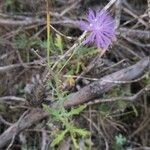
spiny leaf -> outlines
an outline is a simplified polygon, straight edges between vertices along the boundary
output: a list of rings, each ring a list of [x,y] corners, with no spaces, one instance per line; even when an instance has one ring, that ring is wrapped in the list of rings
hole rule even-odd
[[[72,108],[70,112],[68,112],[68,115],[67,113],[68,117],[70,117],[74,115],[77,115],[81,112],[86,108],[86,105],[82,105],[77,108]]]
[[[75,139],[72,133],[71,135],[71,138],[76,149],[79,149],[79,145],[77,143],[76,137]]]
[[[51,146],[55,146],[56,145],[62,140],[63,140],[65,135],[68,131],[67,128],[66,130],[60,131],[58,135],[57,133],[56,136],[54,140],[52,141]]]
[[[79,135],[84,137],[90,135],[90,132],[89,132],[84,129],[74,128],[73,131],[74,133],[79,134]]]
[[[46,112],[53,116],[53,117],[58,119],[59,117],[59,111],[49,107],[48,105],[43,104],[43,107]]]

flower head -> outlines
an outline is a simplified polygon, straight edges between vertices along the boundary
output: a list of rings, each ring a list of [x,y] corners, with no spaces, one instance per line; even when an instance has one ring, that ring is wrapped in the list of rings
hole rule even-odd
[[[112,17],[104,10],[98,11],[100,10],[94,11],[90,9],[89,10],[86,20],[85,18],[85,21],[80,21],[80,25],[81,29],[88,32],[89,34],[84,42],[84,44],[91,42],[95,42],[98,48],[106,48],[111,44],[112,40],[115,36],[115,32],[114,29],[115,23]]]

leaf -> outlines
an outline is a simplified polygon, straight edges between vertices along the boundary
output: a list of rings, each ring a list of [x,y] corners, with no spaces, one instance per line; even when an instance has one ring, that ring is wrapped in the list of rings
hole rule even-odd
[[[29,43],[27,35],[24,33],[19,34],[16,38],[16,44],[18,49],[23,49],[28,48],[28,43]]]
[[[126,142],[126,138],[121,134],[120,134],[116,136],[115,137],[117,146],[118,145],[122,145]]]
[[[62,140],[63,140],[65,135],[68,131],[67,128],[66,130],[60,131],[59,134],[57,132],[56,137],[52,142],[51,145],[52,147],[56,145]]]
[[[110,105],[106,103],[102,103],[102,104],[98,106],[98,108],[100,112],[103,116],[105,116],[109,113],[111,109],[111,105]]]
[[[70,117],[74,115],[77,115],[81,112],[86,108],[86,105],[82,105],[77,108],[72,108],[70,112],[68,112],[67,116]]]
[[[73,131],[74,132],[80,135],[81,136],[85,137],[86,136],[90,135],[90,132],[84,129],[74,128]]]
[[[53,118],[52,119],[56,121],[60,121],[60,117],[61,117],[59,113],[60,113],[60,111],[56,109],[51,108],[47,105],[43,104],[43,109],[48,113],[49,113],[50,116],[51,114]]]
[[[117,101],[118,108],[121,109],[125,109],[127,106],[127,102],[122,100],[118,100],[120,101]]]
[[[77,62],[77,65],[75,73],[77,73],[75,74],[79,73],[81,67],[81,63],[79,59]]]
[[[58,34],[56,34],[55,42],[54,42],[56,47],[60,50],[62,51],[63,47],[62,40],[61,36]]]
[[[139,116],[138,112],[135,106],[133,104],[132,106],[133,110],[137,118]]]
[[[74,137],[72,133],[71,136],[71,138],[76,149],[79,149],[79,144],[78,146],[77,141]]]
[[[45,41],[40,41],[39,44],[41,47],[42,48],[46,49],[47,47],[47,41],[43,40]]]
[[[11,0],[6,0],[5,3],[6,7],[5,5],[6,8],[10,6],[13,6],[14,4],[15,3]]]
[[[78,47],[80,48],[76,49],[76,53],[77,57],[83,58],[84,57],[88,56],[92,56],[96,54],[97,53],[99,52],[97,51],[96,50],[96,49],[92,47],[91,48],[85,47]]]
[[[52,112],[49,106],[45,104],[42,104],[42,105],[44,109],[47,113],[51,114]]]

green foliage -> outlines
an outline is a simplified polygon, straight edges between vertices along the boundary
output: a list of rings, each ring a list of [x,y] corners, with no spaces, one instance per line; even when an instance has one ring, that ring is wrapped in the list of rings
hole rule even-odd
[[[115,97],[120,97],[130,95],[131,93],[130,85],[121,85],[123,86],[119,86],[115,87],[108,92],[108,94],[110,98]]]
[[[78,47],[73,51],[75,51],[73,57],[70,61],[72,65],[71,66],[69,62],[66,66],[68,70],[68,72],[66,72],[66,75],[74,75],[79,73],[81,69],[82,64],[84,67],[84,63],[86,63],[85,59],[86,57],[90,57],[96,54],[97,53],[96,49],[93,48],[81,47],[82,46]],[[61,64],[65,64],[66,63],[66,59],[63,63],[63,61],[61,61]]]
[[[56,36],[54,39],[50,34],[49,39],[50,40],[47,40],[39,41],[39,44],[41,48],[47,49],[48,44],[50,48],[49,49],[51,53],[51,55],[54,54],[61,54],[59,53],[63,54],[63,49],[64,45],[62,41],[62,39],[60,35],[56,34]]]
[[[82,46],[78,47],[79,48],[75,49],[76,52],[75,53],[77,57],[78,59],[78,57],[82,58],[88,56],[92,56],[96,54],[97,53],[99,52],[97,51],[96,50],[96,49],[92,47],[91,48],[85,47],[80,47]]]
[[[6,0],[5,3],[6,6],[9,6],[13,4],[13,1],[11,0]]]
[[[107,98],[114,100],[112,99],[118,98],[113,102],[110,102],[112,103],[110,106],[110,103],[104,103],[100,104],[98,107],[100,111],[100,113],[104,115],[105,116],[109,115],[108,114],[114,117],[120,117],[118,116],[128,115],[128,113],[124,113],[118,114],[119,113],[115,111],[118,110],[124,110],[131,105],[128,101],[124,100],[122,100],[122,96],[123,97],[131,95],[130,86],[131,85],[126,85],[122,86],[121,90],[120,87],[121,86],[116,87],[109,91],[107,95],[110,95],[106,97],[105,96],[104,94],[104,98],[108,99]],[[137,112],[134,107],[133,110],[136,114],[137,116]],[[119,96],[120,99],[118,99]],[[130,113],[132,113],[131,111]]]
[[[28,43],[29,41],[25,33],[21,33],[23,34],[19,34],[16,38],[16,45],[18,49],[23,49],[28,47]]]
[[[81,129],[75,126],[71,118],[75,115],[77,115],[85,109],[86,107],[85,105],[81,106],[80,106],[77,108],[73,108],[69,111],[65,110],[64,107],[60,107],[59,109],[54,108],[50,108],[46,105],[43,105],[44,110],[49,113],[51,120],[49,120],[49,125],[52,120],[54,122],[61,123],[63,128],[64,129],[60,129],[56,131],[53,131],[52,134],[54,137],[54,139],[51,144],[52,147],[56,145],[65,138],[65,136],[69,134],[71,137],[73,143],[76,149],[77,147],[78,149],[77,138],[78,136],[83,137],[85,137],[89,135],[89,132],[84,129]]]
[[[5,0],[5,4],[4,4],[6,9],[8,9],[10,11],[14,11],[15,7],[15,1],[13,0]]]
[[[114,150],[123,150],[123,145],[124,145],[126,141],[126,137],[119,133],[119,134],[115,136],[115,141]]]
[[[21,34],[18,34],[16,38],[16,42],[15,42],[18,49],[28,49],[32,47],[33,46],[38,46],[40,42],[39,38],[34,38],[36,37],[30,38],[24,33],[19,33]]]
[[[7,107],[3,104],[0,103],[0,112],[2,113],[3,111],[3,113],[7,112]]]
[[[111,106],[110,105],[106,103],[102,103],[102,104],[98,106],[98,108],[101,114],[105,116],[110,112]]]
[[[30,60],[30,49],[33,48],[35,49],[39,47],[40,45],[40,39],[37,37],[33,37],[29,38],[29,36],[23,32],[20,33],[19,32],[15,39],[15,42],[18,49],[19,50],[22,57],[23,59],[24,57],[27,61],[28,63]]]
[[[63,53],[63,45],[61,36],[58,34],[56,34],[56,37],[54,43],[56,47],[57,49],[58,47],[58,51],[59,49],[62,55]]]
[[[27,8],[27,6],[25,6],[25,1],[23,4],[22,1],[18,0],[5,0],[4,7],[3,5],[4,9],[5,9],[9,12],[14,12],[12,13],[25,11],[26,8],[26,10],[30,8]]]
[[[144,83],[148,85],[149,83],[150,85],[150,71],[145,74]]]
[[[44,110],[49,113],[49,114],[51,117],[53,121],[57,121],[63,123],[66,127],[69,122],[72,116],[77,115],[82,111],[84,110],[86,106],[84,105],[82,105],[77,108],[72,108],[68,113],[68,111],[63,108],[65,107],[60,107],[59,109],[53,108],[49,108],[49,106],[45,105],[43,105]]]
[[[81,112],[86,108],[86,105],[82,105],[77,108],[71,108],[71,112],[70,110],[67,114],[68,117],[72,117],[73,115],[77,115]]]
[[[60,131],[55,132],[54,131],[52,135],[56,138],[52,141],[51,145],[52,147],[60,143],[60,141],[62,141],[64,139],[65,135],[68,131],[69,130],[60,130],[62,131],[58,130]]]
[[[116,100],[116,105],[118,109],[125,109],[127,106],[128,102],[127,102],[123,100],[118,100],[117,102]]]
[[[121,145],[125,144],[126,140],[126,138],[121,134],[119,134],[115,136],[116,143],[117,145]]]
[[[139,115],[137,108],[133,105],[132,106],[133,112],[134,112],[136,117],[140,116]]]
[[[39,44],[41,48],[46,49],[47,45],[47,41],[45,40],[41,41],[43,40],[39,41]]]

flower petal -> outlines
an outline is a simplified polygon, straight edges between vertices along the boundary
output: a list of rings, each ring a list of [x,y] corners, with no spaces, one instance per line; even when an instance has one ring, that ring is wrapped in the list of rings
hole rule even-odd
[[[85,22],[81,22],[81,26],[80,24],[82,30],[85,30],[89,32],[89,35],[84,42],[84,44],[91,42],[95,42],[98,48],[106,48],[110,45],[112,40],[115,36],[115,29],[114,31],[115,22],[111,16],[110,17],[109,13],[104,10],[98,10],[95,12],[89,8],[88,15]]]
[[[86,39],[86,40],[83,41],[83,44],[86,44],[90,42],[94,42],[95,38],[95,33],[91,33]]]
[[[89,29],[89,24],[88,23],[84,21],[80,21],[80,27],[83,31],[84,30],[88,31]]]
[[[89,9],[88,15],[87,18],[88,21],[91,22],[95,19],[95,15],[93,10]]]

